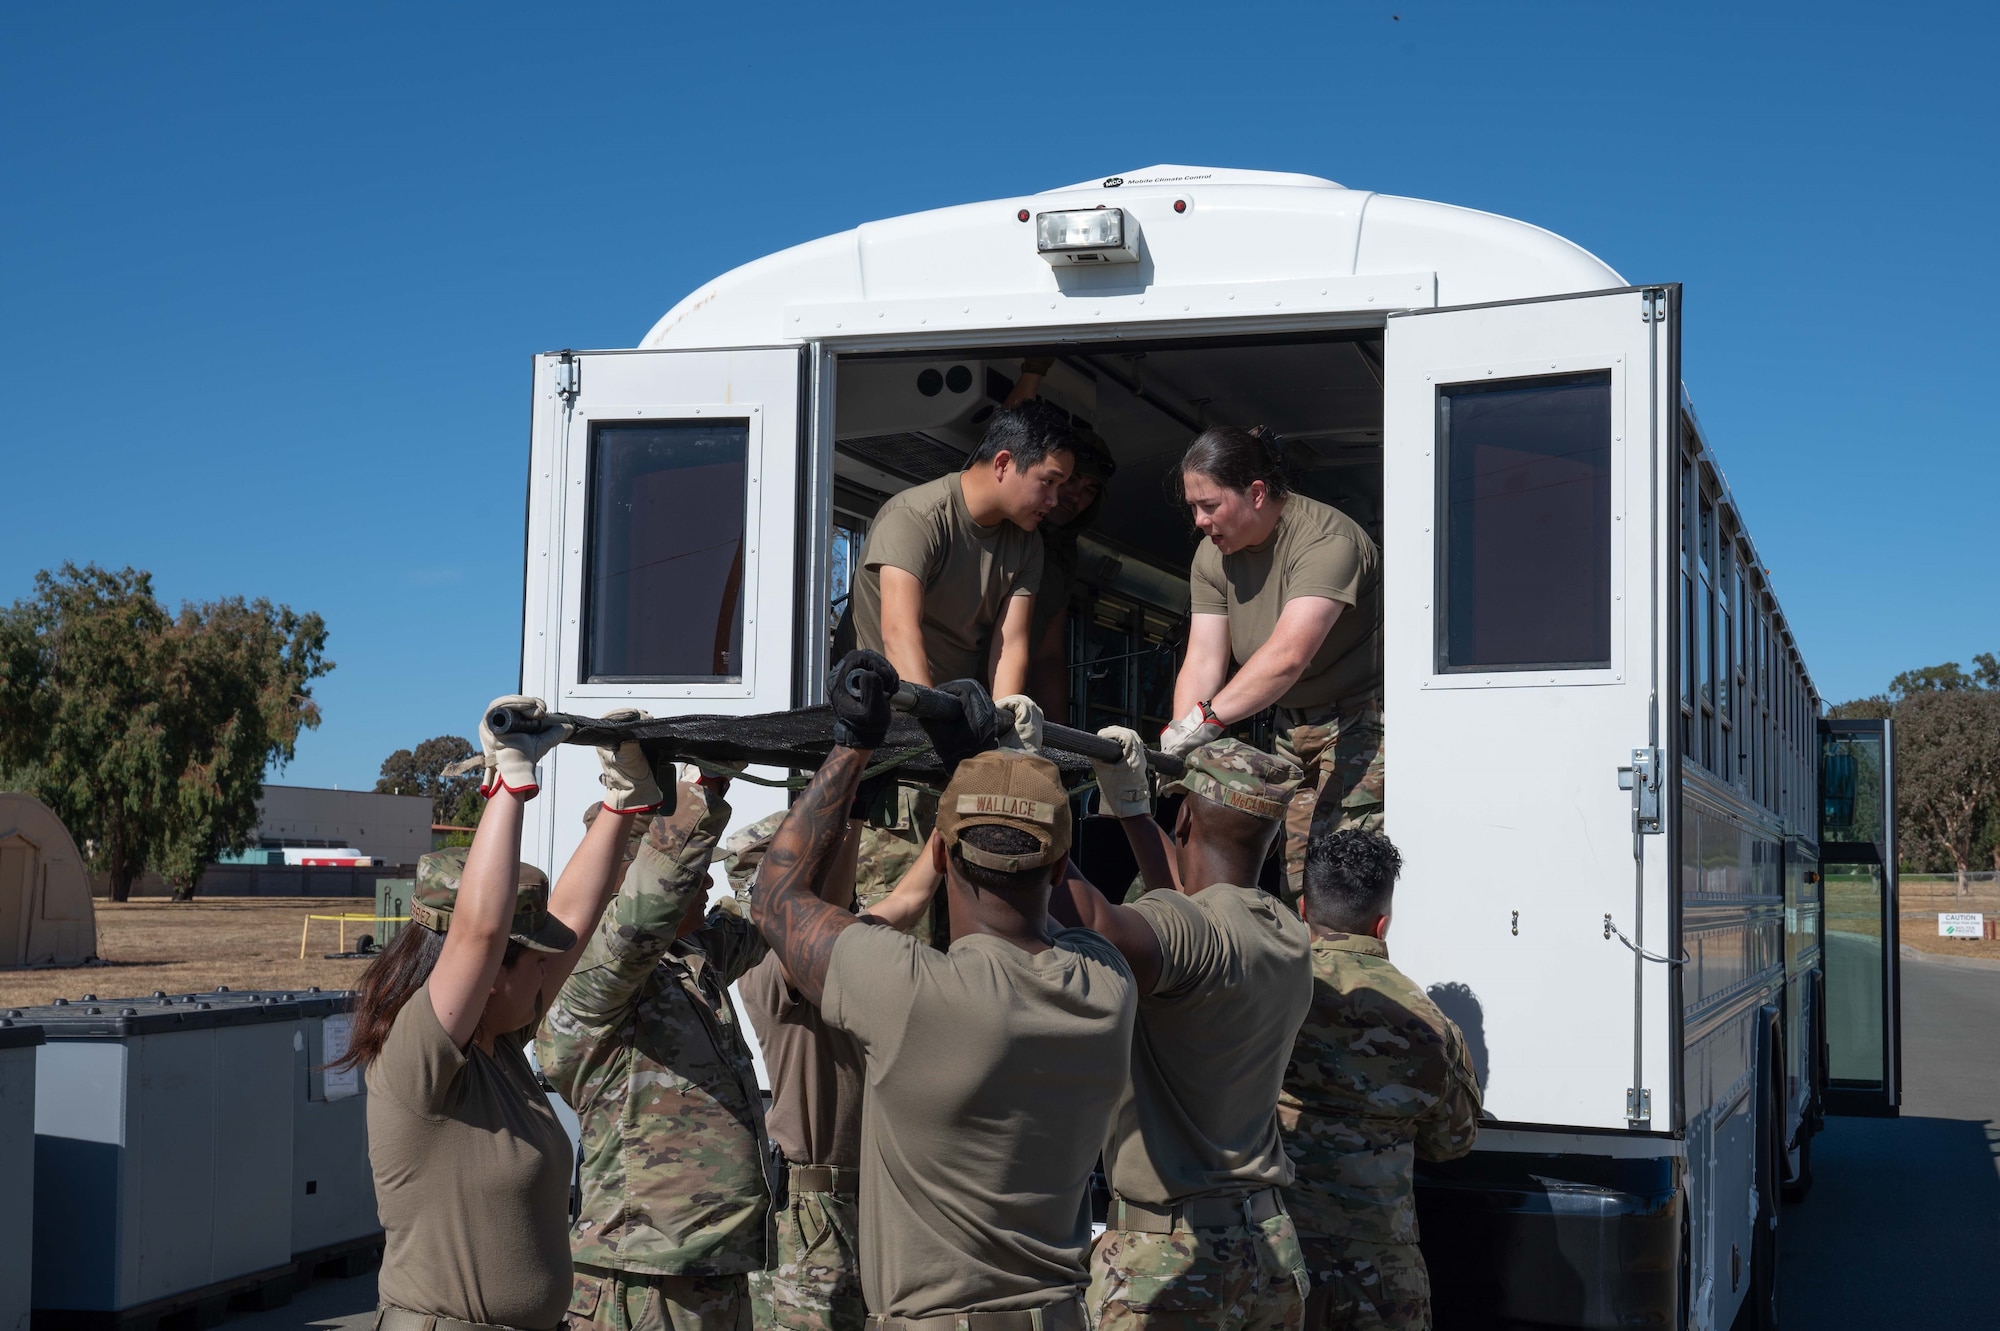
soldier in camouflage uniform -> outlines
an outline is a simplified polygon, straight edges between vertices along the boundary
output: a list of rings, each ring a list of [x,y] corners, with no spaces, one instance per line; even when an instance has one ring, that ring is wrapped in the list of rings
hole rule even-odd
[[[1417,1330],[1431,1326],[1428,1274],[1419,1247],[1413,1192],[1415,1160],[1452,1160],[1471,1150],[1480,1113],[1480,1090],[1463,1036],[1416,984],[1390,963],[1385,941],[1399,856],[1385,835],[1352,829],[1316,838],[1307,857],[1305,908],[1312,936],[1313,1000],[1287,1069],[1279,1110],[1297,1177],[1285,1193],[1313,1280],[1306,1327]]]
[[[1071,878],[1070,898],[1084,924],[1107,937],[1128,960],[1140,992],[1129,1087],[1120,1102],[1103,1158],[1113,1196],[1105,1235],[1092,1254],[1089,1302],[1098,1331],[1186,1328],[1207,1331],[1298,1331],[1308,1282],[1301,1251],[1279,1191],[1292,1177],[1274,1109],[1287,1059],[1311,996],[1308,931],[1294,913],[1254,886],[1301,776],[1294,765],[1235,740],[1215,740],[1189,751],[1173,845],[1151,815],[1140,736],[1117,726],[1100,733],[1121,743],[1123,762],[1096,765],[1102,807],[1121,821],[1150,889],[1133,905],[1113,906],[1079,878]]]
[[[723,783],[680,783],[677,800],[651,819],[617,894],[539,1031],[536,1054],[547,1078],[580,1117],[582,1204],[572,1235],[576,1282],[567,1321],[574,1331],[743,1331],[751,1322],[745,1274],[765,1266],[770,1202],[763,1100],[728,987],[765,955],[767,947],[745,917],[725,910],[705,912],[711,858],[730,815]]]

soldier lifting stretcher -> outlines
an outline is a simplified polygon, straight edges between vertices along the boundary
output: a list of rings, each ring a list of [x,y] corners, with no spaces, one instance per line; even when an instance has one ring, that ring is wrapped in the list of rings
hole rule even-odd
[[[1104,811],[1120,819],[1149,889],[1133,906],[1114,905],[1072,872],[1069,893],[1084,924],[1109,938],[1131,963],[1140,992],[1130,1080],[1104,1153],[1112,1199],[1107,1231],[1092,1255],[1090,1299],[1096,1331],[1196,1327],[1214,1331],[1297,1331],[1307,1286],[1303,1256],[1278,1192],[1293,1176],[1280,1139],[1276,1103],[1287,1058],[1312,993],[1307,930],[1280,901],[1253,886],[1301,778],[1293,764],[1232,739],[1213,740],[1188,752],[1173,843],[1152,816],[1145,764],[1137,732],[1115,727],[1100,732],[1123,746],[1123,763],[1095,765]]]
[[[802,995],[861,1045],[868,1071],[860,1150],[863,1283],[873,1331],[1080,1331],[1088,1238],[1087,1183],[1129,1068],[1134,999],[1130,968],[1101,936],[1051,924],[1046,906],[1069,846],[1070,809],[1054,765],[1034,754],[994,751],[993,707],[975,684],[961,696],[969,716],[925,723],[949,774],[931,853],[950,893],[951,948],[941,953],[824,902],[808,888],[841,839],[860,774],[888,730],[896,672],[878,655],[856,652],[834,674],[835,747],[779,830],[759,871],[754,914]]]
[[[1380,571],[1378,548],[1361,527],[1337,509],[1291,492],[1269,435],[1220,426],[1197,436],[1180,463],[1181,490],[1204,540],[1190,567],[1191,617],[1186,656],[1175,686],[1175,721],[1160,740],[1163,750],[1181,754],[1276,703],[1278,711],[1277,752],[1300,765],[1306,782],[1287,813],[1287,901],[1299,898],[1307,842],[1313,834],[1345,827],[1380,827],[1384,812]]]
[[[1043,548],[1035,529],[1056,501],[1074,463],[1073,447],[1061,418],[1040,403],[1030,402],[995,412],[982,443],[962,472],[909,488],[888,500],[876,514],[860,553],[853,588],[853,621],[858,647],[885,655],[905,681],[926,685],[953,679],[975,679],[999,697],[1023,692],[1027,685],[1034,600],[1043,572]]]
[[[608,785],[609,816],[597,819],[551,894],[542,871],[518,861],[525,802],[538,792],[534,763],[568,733],[567,727],[543,725],[540,701],[512,696],[495,701],[526,722],[521,733],[498,735],[481,721],[484,812],[470,847],[431,852],[420,859],[407,927],[360,980],[350,1052],[333,1066],[365,1066],[369,1149],[385,1240],[376,1331],[555,1331],[571,1298],[571,1253],[566,1229],[571,1161],[569,1143],[521,1052],[544,1010],[571,972],[615,885],[629,819],[653,802],[629,784]],[[603,753],[610,778],[642,759],[636,742]]]
[[[740,914],[707,910],[710,860],[731,813],[724,781],[682,782],[667,799],[636,743],[629,758],[605,776],[640,789],[638,799],[658,805],[635,848],[621,888],[539,1030],[536,1051],[544,1073],[580,1119],[582,1203],[572,1236],[576,1273],[567,1322],[571,1331],[741,1331],[751,1325],[746,1273],[765,1267],[771,1202],[762,1094],[727,988],[766,955],[763,939]]]

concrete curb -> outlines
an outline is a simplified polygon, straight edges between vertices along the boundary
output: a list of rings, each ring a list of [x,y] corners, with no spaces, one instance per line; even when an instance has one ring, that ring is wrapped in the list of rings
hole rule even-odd
[[[1905,943],[1898,946],[1902,960],[1913,960],[1960,968],[1991,971],[2000,971],[2000,959],[1992,958],[1963,957],[1923,952]]]

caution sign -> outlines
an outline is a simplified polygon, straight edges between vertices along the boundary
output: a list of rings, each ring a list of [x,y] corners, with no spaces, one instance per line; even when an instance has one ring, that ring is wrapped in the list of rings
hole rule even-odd
[[[1939,913],[1939,937],[1979,939],[1982,935],[1984,927],[1983,913]]]

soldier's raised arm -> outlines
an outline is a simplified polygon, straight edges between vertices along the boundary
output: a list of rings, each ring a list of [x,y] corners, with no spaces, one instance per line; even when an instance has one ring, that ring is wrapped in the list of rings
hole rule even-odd
[[[705,903],[710,881],[708,870],[722,832],[732,815],[724,782],[680,783],[670,811],[657,813],[651,819],[618,891],[545,1022],[554,1029],[566,1024],[594,1026],[620,1021],[644,982],[679,934],[692,909]],[[544,1063],[552,1079],[557,1074]]]

